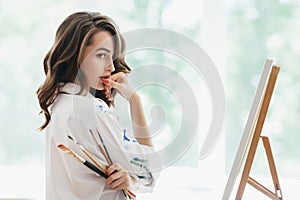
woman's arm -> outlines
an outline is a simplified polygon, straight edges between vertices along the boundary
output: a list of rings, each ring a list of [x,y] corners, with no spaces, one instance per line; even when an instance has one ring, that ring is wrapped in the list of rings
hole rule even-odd
[[[134,92],[131,96],[129,100],[131,116],[133,131],[134,134],[136,138],[139,143],[144,145],[151,146],[152,148],[153,144],[152,141],[145,117],[143,109],[142,104],[140,97],[137,92]]]
[[[143,109],[142,104],[140,97],[137,92],[133,89],[128,81],[126,75],[122,72],[120,72],[113,75],[108,79],[104,79],[103,83],[106,85],[106,96],[108,97],[110,96],[109,92],[111,88],[115,88],[123,97],[129,101],[131,114],[131,118],[133,130],[134,135],[139,143],[144,145],[151,146],[152,148],[153,144],[150,136],[150,132],[148,128]]]

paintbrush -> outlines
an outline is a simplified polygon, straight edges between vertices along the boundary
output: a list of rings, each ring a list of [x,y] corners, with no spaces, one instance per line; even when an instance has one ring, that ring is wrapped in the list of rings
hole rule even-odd
[[[80,162],[93,171],[100,175],[106,179],[108,178],[108,175],[107,175],[94,165],[80,156],[64,145],[63,144],[59,144],[58,147],[59,148]]]
[[[97,132],[101,141],[101,146],[97,141],[97,140],[94,135],[93,131],[90,128],[89,131],[92,136],[94,140],[94,141],[99,148],[102,153],[109,164],[110,166],[112,163],[112,161],[109,155],[102,138],[97,128],[96,130]],[[129,197],[131,199],[135,199],[136,195],[130,191],[128,190],[123,190]]]
[[[68,138],[74,142],[74,143],[78,145],[85,155],[93,161],[95,165],[99,168],[104,172],[106,171],[106,168],[100,163],[85,149],[74,137],[70,135],[68,135]]]
[[[113,163],[107,149],[101,136],[97,128],[96,130],[100,139],[102,145],[105,151],[108,158],[108,162],[110,166],[112,163]]]
[[[98,168],[94,165],[80,156],[64,145],[63,144],[59,144],[58,147],[59,148],[80,162],[93,171],[100,175],[106,179],[109,177],[108,175],[103,172]],[[125,192],[129,197],[131,199],[135,199],[135,195],[131,192],[127,190],[123,190],[123,194]],[[70,136],[69,138],[71,139]],[[124,195],[126,196],[125,193]]]
[[[100,145],[97,141],[94,135],[94,134],[90,128],[89,131],[93,138],[95,143],[98,147],[101,152],[110,166],[112,163],[110,163],[110,160],[106,152],[103,147],[103,146]]]

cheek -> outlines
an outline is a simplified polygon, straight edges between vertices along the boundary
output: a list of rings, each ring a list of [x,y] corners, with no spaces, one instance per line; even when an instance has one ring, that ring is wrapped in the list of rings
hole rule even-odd
[[[81,67],[84,74],[87,78],[89,81],[94,83],[99,81],[98,75],[99,76],[101,76],[103,74],[104,70],[104,68],[100,62],[95,59],[89,59],[85,60]]]

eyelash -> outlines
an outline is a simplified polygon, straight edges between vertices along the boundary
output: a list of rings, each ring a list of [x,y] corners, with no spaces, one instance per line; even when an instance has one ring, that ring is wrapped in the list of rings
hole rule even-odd
[[[96,57],[102,58],[103,58],[107,55],[104,53],[100,53],[96,55],[98,56]],[[104,57],[102,57],[102,56],[103,56]]]

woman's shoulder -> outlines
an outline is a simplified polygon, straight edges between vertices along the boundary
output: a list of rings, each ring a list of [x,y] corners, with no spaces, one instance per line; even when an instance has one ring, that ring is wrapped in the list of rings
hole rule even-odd
[[[53,104],[51,109],[53,115],[70,115],[74,117],[83,121],[95,120],[95,118],[103,117],[103,114],[111,114],[112,112],[111,110],[103,100],[96,98],[88,92],[84,94],[77,94],[80,90],[80,86],[67,83],[62,89]]]
[[[90,110],[89,108],[95,107],[94,106],[95,102],[95,98],[91,95],[88,93],[84,93],[84,92],[79,94],[80,90],[80,86],[76,84],[72,83],[67,83],[62,86],[57,97],[51,106],[52,113],[58,113],[62,114],[64,113],[68,113],[81,112],[79,113],[85,112]]]

